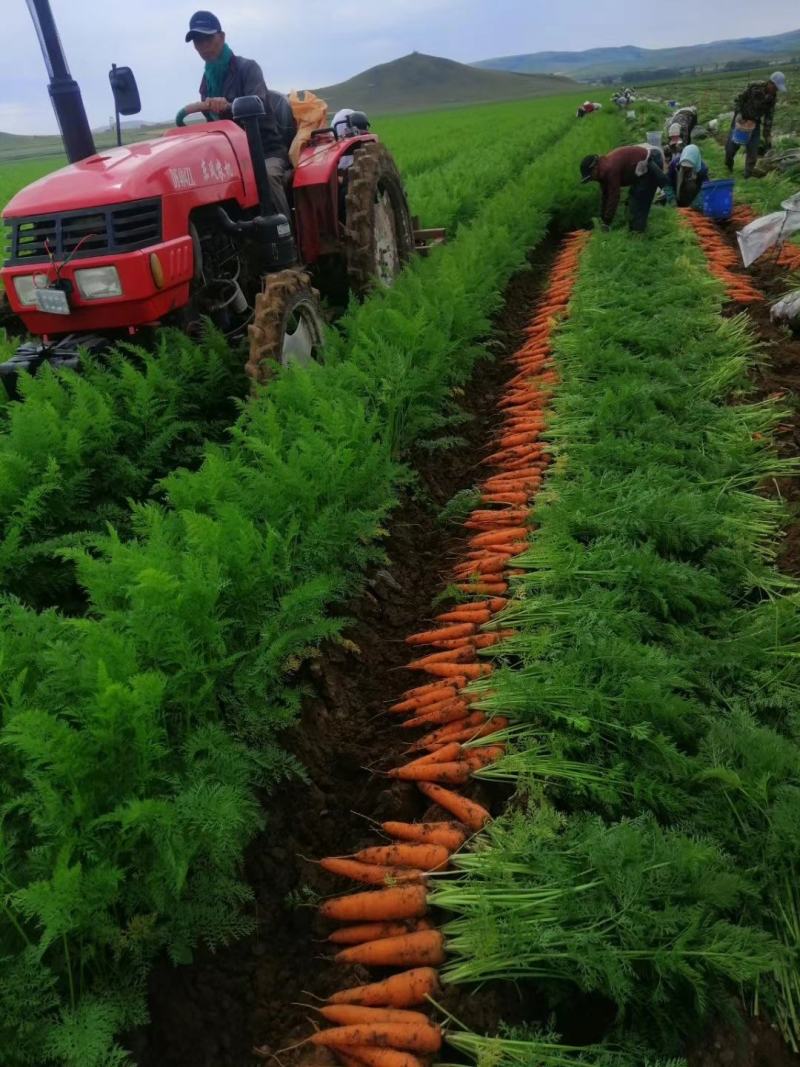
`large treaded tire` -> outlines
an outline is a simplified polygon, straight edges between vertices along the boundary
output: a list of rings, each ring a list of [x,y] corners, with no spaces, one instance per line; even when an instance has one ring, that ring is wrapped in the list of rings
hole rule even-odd
[[[296,270],[286,270],[265,276],[263,291],[256,296],[253,321],[248,328],[249,344],[249,356],[245,371],[254,382],[263,384],[269,381],[278,365],[285,365],[294,361],[303,363],[319,358],[324,344],[325,324],[317,290],[311,287],[309,274]],[[291,339],[297,336],[296,324],[306,332],[308,339],[308,358],[300,358],[304,353],[295,354],[292,350]]]
[[[374,142],[363,145],[355,152],[353,163],[348,173],[345,201],[345,253],[349,288],[357,296],[364,296],[377,287],[390,285],[396,276],[414,252],[414,234],[409,208],[401,176],[389,150],[381,143]],[[382,210],[390,216],[396,252],[391,263],[385,262],[376,230],[376,220]]]

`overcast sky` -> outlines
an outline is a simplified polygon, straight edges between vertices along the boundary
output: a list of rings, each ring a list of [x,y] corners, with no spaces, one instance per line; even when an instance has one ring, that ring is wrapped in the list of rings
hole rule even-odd
[[[553,49],[568,50],[627,44],[656,47],[692,44],[714,39],[779,33],[800,27],[798,0],[773,0],[759,5],[750,0],[672,0],[668,3],[625,4],[615,0],[402,0],[223,0],[211,6],[222,22],[233,50],[260,61],[270,87],[285,90],[337,83],[369,67],[417,50],[466,62],[500,55]],[[184,104],[195,99],[203,66],[184,36],[194,4],[180,0],[51,0],[73,76],[81,83],[92,126],[104,124],[112,110],[107,75],[111,62],[133,67],[139,83],[145,120],[168,119]],[[50,133],[57,130],[47,94],[43,62],[24,0],[2,0],[4,55],[0,68],[0,132]]]

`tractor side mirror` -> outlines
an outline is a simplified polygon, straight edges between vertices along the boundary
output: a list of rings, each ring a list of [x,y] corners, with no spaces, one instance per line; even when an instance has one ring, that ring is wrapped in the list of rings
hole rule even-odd
[[[119,67],[114,63],[109,73],[109,79],[113,95],[116,119],[117,145],[121,145],[121,138],[120,115],[137,115],[141,110],[141,104],[139,92],[135,77],[130,67],[125,66]]]
[[[127,116],[138,114],[141,110],[141,105],[139,92],[135,77],[130,67],[119,67],[113,64],[109,76],[116,110],[119,114]]]

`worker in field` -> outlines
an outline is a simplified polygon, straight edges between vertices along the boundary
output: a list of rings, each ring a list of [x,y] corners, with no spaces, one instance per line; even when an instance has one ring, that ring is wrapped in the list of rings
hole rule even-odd
[[[688,106],[677,109],[665,123],[665,128],[667,132],[667,144],[673,155],[680,154],[684,147],[690,144],[692,132],[697,125],[698,119],[698,114],[696,106]]]
[[[667,173],[671,187],[674,191],[677,204],[682,207],[692,206],[697,199],[703,185],[709,178],[708,166],[703,161],[700,149],[697,145],[687,145],[679,156],[674,156],[670,162]]]
[[[664,170],[665,162],[661,149],[648,145],[620,147],[603,156],[591,155],[585,157],[580,164],[581,182],[597,181],[600,185],[602,194],[601,211],[602,228],[608,229],[613,221],[618,207],[622,188],[629,188],[628,209],[629,230],[642,233],[646,227],[655,192],[662,188],[668,201],[674,201],[674,195]]]
[[[786,79],[783,73],[778,71],[772,74],[768,81],[750,83],[734,102],[734,113],[725,151],[725,163],[729,172],[733,171],[734,159],[740,147],[745,144],[745,160],[744,175],[747,179],[752,175],[759,156],[765,154],[771,147],[771,138],[775,106],[778,93],[787,91]]]
[[[581,119],[587,115],[599,110],[602,108],[602,104],[600,103],[587,100],[577,108],[576,117]]]
[[[219,19],[210,11],[197,11],[191,17],[185,41],[192,44],[206,66],[200,86],[200,100],[187,105],[178,113],[179,125],[186,115],[197,112],[207,112],[218,118],[230,118],[232,101],[241,96],[258,96],[263,103],[265,113],[259,122],[274,210],[290,219],[291,215],[286,192],[286,185],[291,168],[285,137],[281,132],[269,92],[260,66],[253,60],[234,54],[228,44]]]

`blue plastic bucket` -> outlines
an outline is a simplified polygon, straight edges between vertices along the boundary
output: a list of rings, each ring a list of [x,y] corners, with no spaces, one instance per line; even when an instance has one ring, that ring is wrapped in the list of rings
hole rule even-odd
[[[705,216],[717,219],[725,219],[730,217],[733,211],[733,193],[734,183],[733,179],[721,179],[704,183],[701,190],[702,196],[702,209]]]

